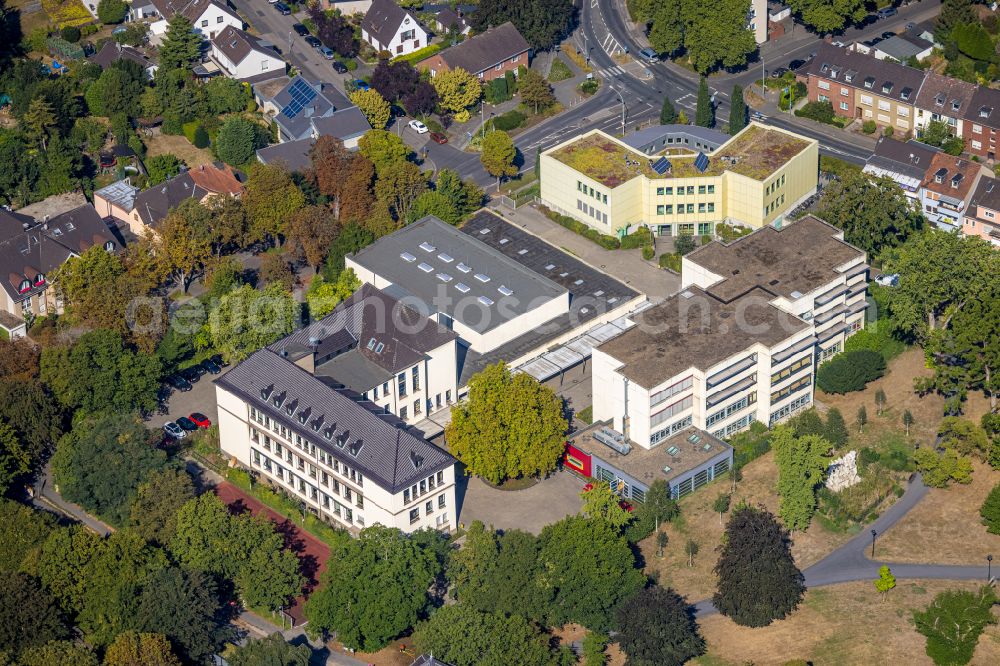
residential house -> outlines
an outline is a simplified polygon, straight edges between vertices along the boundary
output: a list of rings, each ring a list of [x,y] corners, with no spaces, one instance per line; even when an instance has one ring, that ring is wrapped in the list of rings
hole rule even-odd
[[[968,152],[991,161],[996,160],[997,150],[997,139],[1000,134],[1000,91],[989,87],[981,86],[976,91],[964,115],[961,135],[965,142],[965,147]]]
[[[449,532],[457,526],[455,486],[456,460],[443,449],[430,443],[380,408],[339,387],[271,348],[261,349],[215,380],[220,447],[222,451],[269,486],[280,489],[300,501],[307,510],[324,521],[357,534],[361,529],[378,524],[408,533],[426,528]]]
[[[93,204],[99,215],[103,218],[127,223],[135,206],[135,199],[141,190],[131,184],[129,179],[125,178],[94,191],[93,196]]]
[[[927,168],[938,149],[913,140],[902,142],[884,136],[879,138],[872,156],[867,161],[863,171],[877,177],[887,176],[898,184],[906,196],[919,203],[921,199],[921,186],[926,174]]]
[[[357,106],[352,106],[336,111],[329,115],[318,118],[312,118],[310,122],[311,134],[303,138],[267,146],[256,151],[258,160],[265,164],[282,162],[290,171],[305,172],[311,165],[311,151],[316,139],[322,136],[332,136],[341,140],[347,149],[356,150],[360,139],[371,127],[367,119]]]
[[[4,266],[3,289],[0,310],[18,319],[55,314],[62,311],[62,304],[52,286],[51,279],[56,270],[70,257],[78,256],[95,245],[114,253],[121,249],[121,242],[104,222],[93,206],[87,204],[39,222],[32,217],[0,208],[0,265]]]
[[[240,29],[244,26],[242,19],[224,1],[216,0],[152,0],[161,19],[151,24],[150,29],[154,35],[162,35],[166,33],[169,21],[177,14],[181,14],[190,20],[195,31],[201,34],[207,39],[212,39],[228,25]]]
[[[391,0],[373,0],[361,23],[362,39],[377,51],[385,51],[394,56],[409,54],[428,45],[428,35],[412,13],[402,8]]]
[[[135,48],[117,43],[112,40],[105,42],[99,51],[87,59],[93,63],[99,65],[103,70],[118,60],[131,60],[142,67],[148,79],[152,79],[159,66],[142,52]]]
[[[633,317],[637,325],[595,348],[592,355],[593,420],[604,422],[641,449],[654,449],[692,426],[722,440],[758,421],[771,426],[813,403],[814,367],[843,349],[846,338],[864,326],[868,269],[863,251],[843,241],[843,232],[811,215],[778,229],[769,225],[730,243],[711,242],[684,256],[679,293]]]
[[[980,179],[990,172],[986,167],[976,162],[939,152],[934,155],[926,171],[921,190],[921,209],[928,220],[940,228],[950,231],[955,231],[963,227],[965,215],[969,207],[970,201]]]
[[[996,247],[1000,247],[1000,188],[996,179],[985,175],[980,180],[972,196],[971,201],[963,220],[962,233],[969,236],[977,236],[991,243]]]
[[[473,36],[422,61],[419,66],[429,70],[433,77],[440,72],[460,68],[485,81],[503,77],[509,71],[517,73],[519,67],[529,65],[530,47],[512,23],[508,22],[478,35]]]
[[[767,0],[751,0],[749,9],[747,16],[746,26],[753,34],[757,44],[762,44],[766,42],[768,37],[768,4]]]
[[[912,37],[904,34],[894,36],[880,42],[872,49],[872,53],[876,59],[889,59],[901,63],[908,63],[911,58],[921,61],[930,56],[934,48],[932,43],[918,37]]]
[[[308,138],[314,135],[312,120],[334,115],[338,108],[345,109],[352,106],[346,97],[329,84],[309,81],[302,76],[291,77],[282,76],[261,82],[254,82],[253,89],[255,98],[264,113],[272,117],[279,130],[279,141],[284,142]]]
[[[918,137],[922,136],[930,122],[941,122],[947,125],[951,134],[958,137],[964,137],[964,117],[971,107],[978,86],[955,78],[947,77],[932,71],[928,71],[915,102],[916,111],[915,120],[916,133]]]
[[[364,14],[369,11],[372,4],[372,0],[320,0],[320,4],[324,9],[338,11],[344,16],[350,16],[356,14]]]
[[[912,131],[914,119],[914,104],[924,78],[924,71],[823,43],[818,48],[816,57],[805,68],[809,101],[830,101],[836,115],[852,119],[871,120],[880,126],[891,126],[896,131],[906,135]]]
[[[211,55],[229,78],[246,81],[261,80],[284,75],[286,64],[273,47],[240,29],[232,26],[227,26],[211,39]]]
[[[131,232],[138,236],[146,233],[148,229],[155,229],[168,213],[186,199],[193,198],[200,202],[215,196],[241,196],[244,190],[243,185],[230,166],[220,163],[215,163],[188,169],[173,178],[139,192],[129,192],[126,187],[116,183],[113,189],[104,188],[94,193],[95,206],[102,216],[113,218],[126,224]],[[130,200],[132,208],[122,216]]]
[[[448,7],[439,11],[435,18],[435,22],[436,28],[442,35],[453,31],[458,34],[467,36],[471,31],[471,26],[461,11],[457,12]]]
[[[369,401],[380,410],[393,414],[408,424],[416,424],[434,412],[449,409],[458,397],[458,354],[457,334],[371,284],[366,284],[327,316],[270,346],[271,350],[278,353],[339,389],[343,389],[356,399]]]

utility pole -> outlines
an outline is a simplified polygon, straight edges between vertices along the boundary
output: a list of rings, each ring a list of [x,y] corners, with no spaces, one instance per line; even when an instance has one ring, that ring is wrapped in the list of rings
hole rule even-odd
[[[292,31],[289,31],[288,36],[288,52],[289,56],[291,55],[292,51],[293,39],[293,35]]]
[[[623,97],[619,91],[609,86],[610,89],[618,96],[621,103],[622,113],[622,117],[621,121],[622,127],[622,136],[626,135],[625,134],[626,110],[625,103]]]

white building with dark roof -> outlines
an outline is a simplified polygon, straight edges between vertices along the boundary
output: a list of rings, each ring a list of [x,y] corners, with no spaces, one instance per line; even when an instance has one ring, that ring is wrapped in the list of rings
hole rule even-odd
[[[240,80],[260,80],[285,75],[285,62],[272,46],[236,27],[227,26],[211,39],[211,56],[221,67],[228,77]]]
[[[150,25],[150,31],[157,36],[164,35],[169,25],[169,20],[178,14],[184,15],[192,24],[194,31],[202,35],[207,39],[213,38],[227,26],[243,29],[243,19],[224,2],[217,0],[151,0],[161,18]]]
[[[362,39],[377,51],[387,51],[393,56],[409,54],[428,45],[428,35],[412,13],[404,9],[391,0],[373,0],[361,23]]]
[[[311,512],[327,522],[354,532],[377,523],[409,533],[426,528],[450,531],[456,526],[455,458],[407,428],[406,424],[323,376],[315,374],[279,351],[268,348],[259,350],[215,381],[221,450],[268,483],[300,499]]]

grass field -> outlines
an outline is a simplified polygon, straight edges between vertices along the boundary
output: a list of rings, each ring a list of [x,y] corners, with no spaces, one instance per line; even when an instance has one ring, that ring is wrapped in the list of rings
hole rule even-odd
[[[142,138],[147,147],[147,157],[163,154],[173,154],[191,168],[210,163],[214,161],[214,157],[209,150],[196,148],[182,135],[166,135],[157,133],[152,136]]]
[[[933,664],[924,652],[925,638],[913,629],[911,610],[925,608],[938,592],[948,589],[976,589],[981,583],[941,581],[908,581],[899,584],[882,602],[870,582],[857,582],[806,591],[804,602],[794,614],[765,628],[752,629],[739,626],[723,616],[715,615],[698,621],[708,646],[707,655],[692,662],[701,666],[779,665],[793,659],[807,660],[816,666],[838,666],[851,664],[920,666]],[[972,663],[979,665],[1000,663],[1000,628],[989,626],[981,637]]]

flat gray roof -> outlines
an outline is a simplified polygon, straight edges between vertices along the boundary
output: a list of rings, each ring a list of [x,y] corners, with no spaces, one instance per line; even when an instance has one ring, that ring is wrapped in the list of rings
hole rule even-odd
[[[644,152],[659,152],[667,148],[685,147],[693,151],[704,150],[714,150],[730,139],[729,135],[713,129],[690,125],[670,124],[666,125],[656,125],[640,130],[635,131],[625,136],[622,140],[625,144]],[[672,144],[665,143],[667,137],[676,139]]]
[[[471,235],[463,232],[433,216],[427,216],[384,237],[352,256],[355,261],[403,290],[426,307],[428,312],[442,312],[479,333],[484,333],[518,317],[555,298],[567,293],[567,289],[512,259]]]

